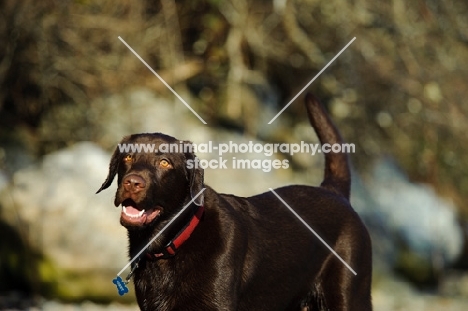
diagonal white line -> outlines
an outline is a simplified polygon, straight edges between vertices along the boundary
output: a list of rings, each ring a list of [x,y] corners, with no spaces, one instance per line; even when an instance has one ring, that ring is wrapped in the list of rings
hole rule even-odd
[[[181,101],[196,117],[198,117],[201,122],[206,125],[207,123],[191,108],[189,104],[187,104],[185,100],[170,86],[163,80],[161,76],[148,65],[131,47],[119,36],[119,40],[140,60],[160,81]]]
[[[268,189],[288,208],[305,226],[323,243],[340,261],[355,275],[358,275],[333,249],[303,220],[283,199],[271,188]]]
[[[180,212],[176,214],[174,218],[165,225],[158,234],[154,237],[142,248],[140,252],[135,255],[125,266],[117,275],[118,276],[126,270],[131,264],[134,261],[155,241],[175,220],[180,216],[187,207],[191,205],[195,200],[206,188],[203,188],[195,197],[182,208]]]
[[[277,114],[268,124],[272,124],[279,115],[285,111],[292,103],[298,97],[319,77],[329,66],[330,65],[349,47],[356,38],[357,37],[354,37],[334,58],[326,64],[326,66],[299,92],[294,98],[290,100],[288,104],[279,112]]]

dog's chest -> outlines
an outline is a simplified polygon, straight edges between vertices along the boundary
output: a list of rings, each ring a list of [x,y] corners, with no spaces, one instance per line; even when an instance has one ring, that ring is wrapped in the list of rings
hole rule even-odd
[[[217,306],[213,305],[213,300],[206,298],[212,290],[207,288],[200,281],[201,279],[199,274],[192,271],[170,265],[161,261],[159,262],[147,262],[135,272],[134,279],[136,297],[139,305],[142,310],[154,310],[163,311],[187,309],[187,306],[191,306],[196,310],[218,310]]]

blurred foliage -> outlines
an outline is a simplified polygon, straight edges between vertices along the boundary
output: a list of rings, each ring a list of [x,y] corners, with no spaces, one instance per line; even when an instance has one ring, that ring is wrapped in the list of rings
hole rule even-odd
[[[468,3],[454,0],[440,1],[435,0],[378,2],[369,0],[317,0],[147,1],[108,0],[94,1],[60,1],[4,0],[0,5],[0,125],[3,133],[9,133],[37,143],[33,149],[39,154],[50,150],[44,148],[44,142],[55,141],[57,147],[70,141],[93,139],[97,133],[86,130],[89,124],[98,121],[87,117],[86,109],[96,97],[118,92],[123,88],[143,85],[160,93],[169,94],[148,69],[118,39],[119,35],[172,86],[189,90],[193,96],[193,106],[212,124],[232,124],[252,135],[258,134],[258,117],[267,106],[277,111],[354,37],[358,39],[322,75],[311,87],[327,104],[347,140],[356,144],[358,152],[352,161],[362,169],[374,158],[384,154],[393,154],[414,180],[432,183],[444,195],[452,197],[468,213],[463,203],[468,199],[468,163],[466,139],[468,107],[466,103],[468,74]],[[286,125],[305,119],[303,105],[296,103],[283,114],[283,136],[293,133]],[[70,106],[70,113],[65,116],[53,113],[58,106]],[[50,127],[57,126],[57,134],[39,130],[46,124]],[[274,132],[268,139],[279,139]]]
[[[0,234],[3,238],[0,244],[0,281],[0,292],[15,290],[25,293],[46,296],[50,296],[54,293],[56,284],[53,283],[49,275],[42,274],[43,267],[50,266],[50,263],[36,250],[27,243],[27,239],[21,236],[15,228],[0,220]]]
[[[15,228],[0,219],[0,234],[3,238],[0,244],[0,285],[0,294],[13,291],[19,292],[33,296],[58,299],[71,302],[84,300],[88,300],[101,303],[108,303],[112,301],[130,302],[134,300],[133,294],[126,297],[119,297],[113,286],[107,286],[109,282],[115,275],[115,271],[85,270],[79,273],[59,268],[55,261],[47,258],[27,242],[27,238],[23,237]],[[0,297],[0,308],[2,308],[1,301]],[[24,229],[25,225],[20,227]]]
[[[440,281],[440,271],[437,271],[433,265],[430,265],[426,259],[419,256],[413,252],[404,250],[400,252],[396,262],[395,271],[401,274],[413,284],[423,289],[426,288],[434,288]]]

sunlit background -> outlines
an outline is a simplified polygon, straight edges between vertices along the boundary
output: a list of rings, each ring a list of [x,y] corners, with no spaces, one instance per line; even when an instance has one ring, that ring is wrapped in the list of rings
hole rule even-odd
[[[352,203],[368,227],[373,240],[374,259],[373,302],[375,311],[406,310],[468,310],[468,156],[468,1],[279,0],[182,1],[70,0],[5,0],[0,5],[0,310],[137,310],[133,292],[121,299],[111,281],[128,261],[126,231],[119,223],[119,210],[113,207],[115,184],[99,195],[94,194],[105,178],[111,153],[123,135],[139,132],[161,132],[198,143],[235,141],[240,142],[277,143],[318,142],[305,114],[302,95],[270,125],[266,124],[355,36],[356,40],[307,88],[321,98],[346,141],[356,145],[356,152],[350,155],[353,167]],[[206,182],[220,192],[249,196],[277,186],[296,183],[318,185],[322,179],[323,156],[295,155],[229,154],[225,157],[289,160],[289,168],[270,171],[222,169],[205,170]],[[208,124],[204,125],[119,39],[120,35]],[[199,157],[209,159],[219,156],[204,153]]]

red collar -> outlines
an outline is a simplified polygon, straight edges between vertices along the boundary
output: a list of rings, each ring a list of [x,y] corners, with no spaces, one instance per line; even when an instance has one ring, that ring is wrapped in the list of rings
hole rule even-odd
[[[194,214],[188,224],[183,228],[179,232],[162,250],[160,253],[156,253],[154,254],[150,253],[146,253],[146,257],[151,260],[165,259],[175,256],[176,252],[185,241],[187,241],[197,226],[199,224],[204,213],[204,206],[198,206]]]

